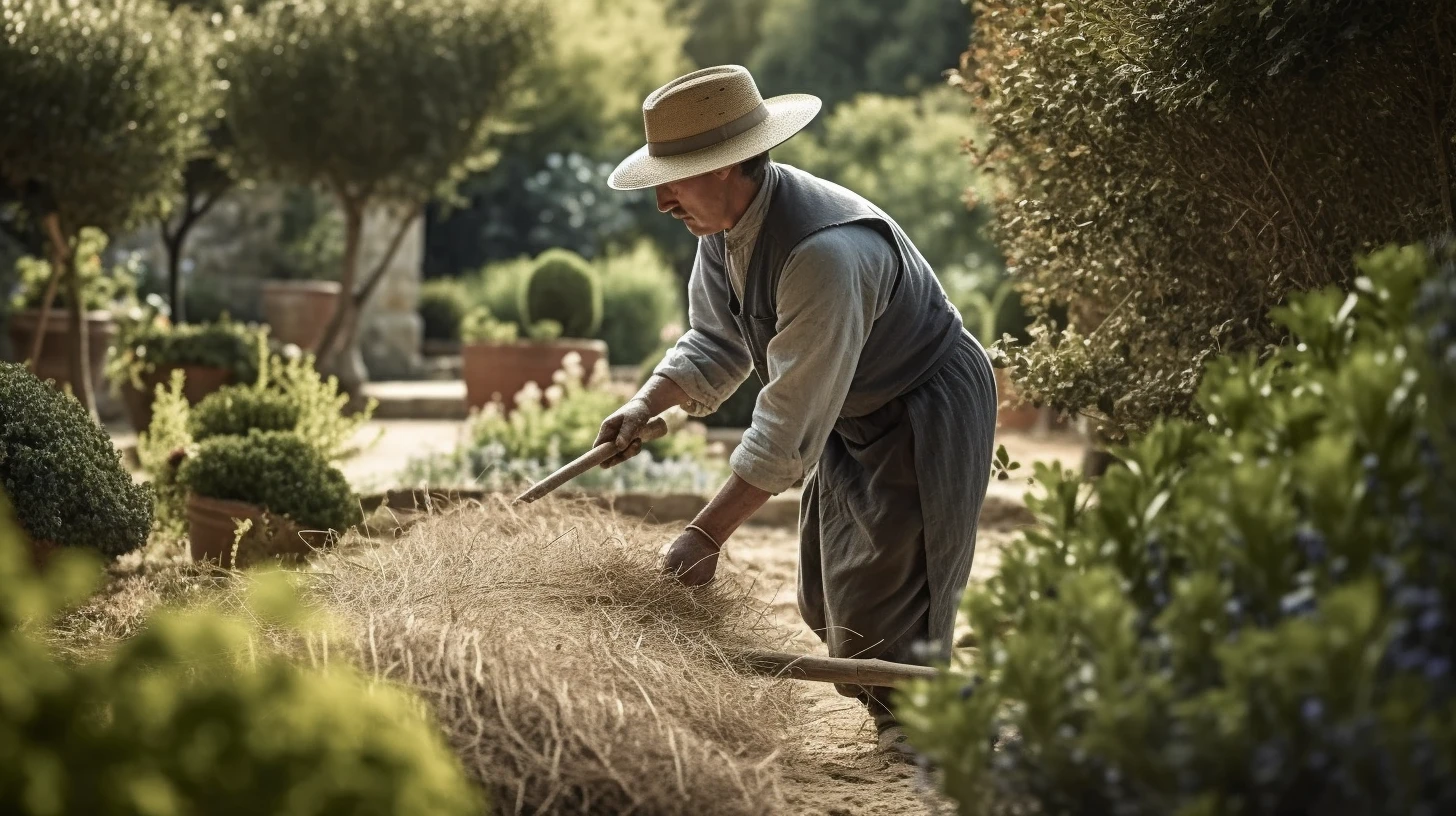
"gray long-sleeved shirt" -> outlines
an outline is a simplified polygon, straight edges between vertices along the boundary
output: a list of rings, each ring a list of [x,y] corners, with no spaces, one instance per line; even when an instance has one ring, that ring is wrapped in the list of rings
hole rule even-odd
[[[734,472],[750,484],[775,494],[790,488],[817,461],[844,403],[869,331],[888,304],[898,266],[897,255],[885,238],[867,226],[847,225],[828,228],[810,236],[790,253],[777,286],[777,334],[767,347],[767,382],[756,403],[752,423],[729,461]],[[672,380],[689,395],[688,413],[699,416],[711,413],[747,379],[752,367],[750,353],[730,311],[728,285],[742,299],[744,279],[762,223],[773,216],[769,206],[780,171],[770,162],[764,183],[742,218],[723,236],[727,256],[718,258],[709,241],[701,240],[689,284],[689,329],[654,371]]]

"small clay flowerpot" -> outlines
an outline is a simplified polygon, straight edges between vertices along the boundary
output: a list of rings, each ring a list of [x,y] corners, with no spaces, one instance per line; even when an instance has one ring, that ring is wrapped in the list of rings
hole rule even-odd
[[[508,343],[465,343],[462,348],[462,363],[468,409],[478,409],[497,398],[502,402],[507,413],[515,409],[514,396],[532,381],[543,390],[552,385],[554,373],[561,369],[567,354],[574,352],[580,355],[582,367],[589,377],[596,363],[606,357],[607,345],[601,340],[564,339],[552,341],[523,341]]]
[[[326,532],[304,531],[286,519],[269,514],[262,508],[248,503],[204,497],[189,493],[186,510],[188,522],[191,557],[196,562],[213,562],[224,568],[233,568],[237,521],[250,520],[253,528],[244,536],[237,553],[239,566],[273,556],[299,557],[326,546],[330,539]]]
[[[1034,429],[1043,411],[1028,402],[1018,404],[1019,398],[1018,392],[1010,376],[1009,369],[998,368],[994,370],[999,403],[997,415],[997,429],[1007,431],[1025,431]]]
[[[169,384],[173,371],[181,369],[185,375],[183,394],[189,405],[195,405],[207,396],[232,383],[234,376],[232,368],[186,364],[157,366],[155,370],[140,377],[143,387],[139,389],[129,382],[122,385],[121,392],[132,426],[138,433],[146,431],[150,426],[156,386]]]
[[[305,352],[315,352],[337,307],[341,290],[340,283],[332,281],[297,280],[269,280],[261,285],[262,304],[265,319],[271,328],[270,336],[283,343],[296,345]]]

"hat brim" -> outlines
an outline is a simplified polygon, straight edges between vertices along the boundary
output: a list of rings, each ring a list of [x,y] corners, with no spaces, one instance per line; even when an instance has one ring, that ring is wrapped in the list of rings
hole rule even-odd
[[[622,161],[610,175],[607,185],[616,190],[638,190],[669,183],[734,165],[765,152],[783,143],[805,127],[820,111],[822,103],[819,98],[806,94],[788,94],[763,100],[767,115],[764,121],[741,134],[706,148],[674,156],[651,156],[646,145]]]

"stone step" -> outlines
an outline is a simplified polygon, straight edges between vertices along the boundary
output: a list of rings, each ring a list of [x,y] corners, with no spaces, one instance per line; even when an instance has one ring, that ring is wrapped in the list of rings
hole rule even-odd
[[[443,380],[384,381],[367,383],[364,388],[364,395],[379,402],[373,417],[379,419],[463,419],[468,416],[465,385],[463,379]]]

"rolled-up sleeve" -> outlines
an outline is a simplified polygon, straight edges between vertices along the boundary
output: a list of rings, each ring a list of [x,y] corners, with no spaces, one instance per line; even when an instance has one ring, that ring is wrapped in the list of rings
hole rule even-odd
[[[767,347],[768,382],[757,400],[751,424],[729,460],[734,473],[749,483],[775,495],[789,489],[817,461],[840,414],[873,322],[885,310],[899,264],[889,243],[871,228],[856,225],[830,228],[806,239],[789,257],[778,284],[776,334]]]
[[[752,361],[749,350],[729,310],[730,295],[725,271],[721,236],[700,239],[688,286],[689,329],[667,353],[653,373],[671,380],[685,391],[692,403],[682,407],[691,415],[704,416],[717,410],[723,401],[734,393],[751,371]]]

